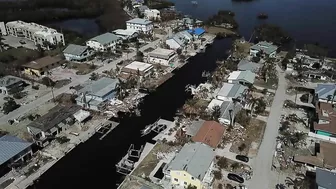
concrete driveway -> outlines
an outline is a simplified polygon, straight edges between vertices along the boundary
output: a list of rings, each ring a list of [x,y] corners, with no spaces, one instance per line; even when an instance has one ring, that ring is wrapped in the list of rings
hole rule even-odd
[[[271,170],[273,154],[274,154],[276,143],[276,138],[278,135],[278,130],[281,113],[284,101],[287,95],[285,93],[287,84],[285,78],[285,74],[278,65],[276,68],[278,72],[279,79],[278,88],[276,91],[274,99],[265,131],[262,142],[260,146],[259,151],[257,155],[254,159],[252,167],[253,167],[253,176],[248,185],[248,189],[270,189],[274,188],[277,183],[277,179],[275,178],[275,174]]]

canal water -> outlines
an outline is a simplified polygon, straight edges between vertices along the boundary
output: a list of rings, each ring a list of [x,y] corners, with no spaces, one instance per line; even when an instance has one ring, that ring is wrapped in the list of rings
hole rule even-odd
[[[138,148],[155,135],[150,134],[142,138],[140,132],[145,126],[154,122],[160,117],[164,119],[172,120],[176,112],[190,96],[185,91],[186,84],[198,84],[207,80],[201,76],[203,71],[213,71],[216,66],[216,60],[227,58],[226,52],[231,46],[231,39],[224,39],[220,40],[216,40],[212,46],[207,49],[205,53],[199,54],[189,59],[189,63],[179,70],[176,70],[175,76],[159,87],[156,91],[145,97],[144,102],[140,105],[142,117],[130,117],[122,119],[119,126],[102,140],[98,140],[99,136],[94,136],[86,142],[77,147],[58,162],[49,170],[45,173],[35,185],[29,188],[44,189],[102,188],[116,188],[116,183],[119,183],[123,177],[115,172],[115,165],[127,152],[130,145],[135,144]]]
[[[256,0],[249,2],[234,2],[231,0],[197,0],[198,6],[192,5],[191,0],[169,0],[175,3],[176,9],[184,14],[192,16],[202,20],[205,20],[220,10],[230,10],[235,13],[235,17],[239,25],[239,32],[247,39],[249,39],[255,27],[261,24],[266,23],[274,24],[279,26],[289,33],[296,41],[299,46],[305,43],[318,43],[322,46],[327,46],[330,50],[330,55],[334,57],[336,56],[336,39],[335,35],[336,31],[336,0],[270,0]],[[256,18],[259,13],[266,13],[270,17],[266,20],[260,20]]]

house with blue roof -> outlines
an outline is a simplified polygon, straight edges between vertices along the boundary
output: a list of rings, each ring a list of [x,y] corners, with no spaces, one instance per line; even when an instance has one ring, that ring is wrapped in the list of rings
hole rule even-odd
[[[8,171],[9,171],[9,166],[14,163],[24,162],[25,161],[31,158],[33,154],[32,149],[31,147],[33,143],[28,142],[21,139],[17,137],[9,135],[3,135],[5,136],[0,136],[0,173],[1,175]]]
[[[206,32],[205,29],[199,27],[197,28],[187,30],[189,34],[190,33],[194,38],[198,39]]]
[[[336,84],[318,84],[316,88],[315,89],[315,94],[318,100],[318,101],[323,102],[331,102],[333,96],[336,91]],[[336,96],[335,99],[336,101]]]

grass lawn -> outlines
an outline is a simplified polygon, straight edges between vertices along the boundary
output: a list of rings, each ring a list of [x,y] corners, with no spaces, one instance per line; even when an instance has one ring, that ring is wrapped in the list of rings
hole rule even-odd
[[[75,63],[71,62],[68,64],[68,68],[77,70],[76,74],[79,75],[85,75],[95,70],[97,67],[96,65],[84,63]]]

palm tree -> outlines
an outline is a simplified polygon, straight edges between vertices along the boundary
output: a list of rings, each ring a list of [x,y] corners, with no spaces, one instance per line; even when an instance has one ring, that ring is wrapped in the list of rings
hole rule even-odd
[[[336,84],[334,87],[334,91],[332,97],[332,104],[334,104],[334,100],[336,95]]]
[[[197,115],[199,112],[199,108],[197,104],[198,100],[193,98],[188,100],[187,100],[185,104],[183,106],[183,110],[184,110],[186,114],[193,115]]]
[[[303,174],[297,174],[297,177],[294,179],[293,179],[289,177],[286,178],[285,183],[287,186],[288,187],[292,186],[295,189],[305,189],[310,188],[310,183],[307,177]]]
[[[217,105],[213,107],[212,110],[212,114],[211,115],[212,119],[216,121],[220,118],[221,114],[221,107],[218,105]]]

